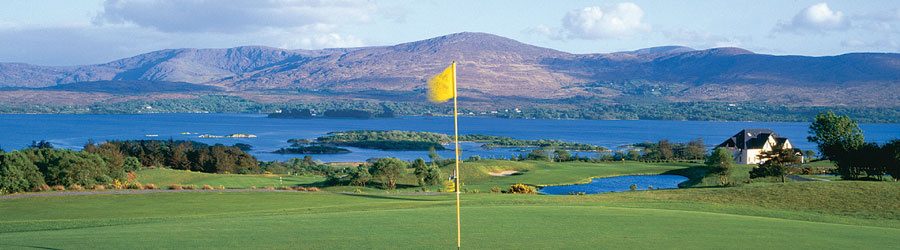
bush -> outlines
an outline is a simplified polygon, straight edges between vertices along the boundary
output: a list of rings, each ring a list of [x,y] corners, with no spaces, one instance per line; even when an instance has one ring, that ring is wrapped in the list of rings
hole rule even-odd
[[[81,190],[85,189],[80,185],[76,184],[74,185],[72,185],[67,189],[72,190]]]
[[[529,186],[522,184],[513,184],[515,185],[511,185],[507,193],[524,194],[535,194],[535,188],[531,186]]]
[[[293,188],[287,186],[283,186],[279,189],[284,190],[293,190]]]
[[[307,191],[307,188],[303,187],[296,187],[296,191]]]
[[[214,190],[214,188],[212,186],[208,185],[203,185],[202,188],[204,190]]]
[[[140,190],[144,189],[144,185],[138,182],[133,182],[135,183],[131,183],[126,186],[127,189],[133,189]]]
[[[275,190],[275,188],[271,186],[267,186],[262,189],[269,190]]]
[[[502,192],[500,188],[496,186],[493,186],[490,190],[491,193],[500,193]]]
[[[307,191],[316,192],[321,191],[316,187],[311,187],[307,188]]]
[[[189,185],[184,185],[183,188],[187,190],[194,190],[198,189],[198,186],[194,184],[187,184]]]
[[[222,185],[219,186],[215,189],[223,190],[226,188]]]
[[[178,184],[171,184],[169,187],[170,190],[183,190],[183,189],[182,185]]]
[[[633,184],[629,187],[631,191],[635,191],[637,188],[636,184]]]
[[[65,190],[65,187],[61,185],[54,185],[53,187],[52,185],[52,190],[57,191],[61,191]]]
[[[90,189],[95,190],[105,190],[106,188],[106,186],[98,184],[94,184],[96,185],[92,185],[91,184]]]
[[[257,186],[251,186],[250,189],[258,189]]]
[[[36,186],[34,189],[35,192],[47,191],[51,190],[50,186],[49,186],[45,184],[43,184]]]
[[[157,186],[154,184],[145,184],[144,187],[146,189],[152,190],[157,189]]]

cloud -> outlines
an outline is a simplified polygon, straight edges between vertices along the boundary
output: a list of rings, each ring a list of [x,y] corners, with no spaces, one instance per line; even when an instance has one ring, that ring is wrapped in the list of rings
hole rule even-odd
[[[232,0],[107,0],[103,5],[103,11],[94,17],[94,24],[123,24],[128,23],[143,27],[150,27],[163,32],[178,33],[204,32],[231,33],[245,32],[265,28],[293,28],[317,25],[335,25],[370,22],[377,11],[374,2],[362,0],[272,0],[253,1]]]
[[[850,27],[850,20],[840,11],[832,11],[827,4],[823,2],[807,7],[794,16],[792,20],[788,21],[783,20],[778,22],[774,30],[776,32],[783,32],[802,33],[809,32],[818,33],[836,30],[844,30]]]
[[[845,47],[855,49],[855,50],[862,49],[875,49],[881,51],[900,51],[900,44],[896,41],[892,40],[866,41],[861,40],[857,39],[852,39],[841,41],[841,45]]]
[[[562,21],[563,28],[567,38],[592,39],[601,39],[629,37],[639,33],[645,32],[650,30],[650,25],[642,21],[644,14],[643,10],[636,4],[627,2],[608,6],[600,6],[588,7],[571,11],[566,14]]]
[[[899,32],[898,27],[900,27],[900,8],[893,8],[895,9],[885,10],[877,12],[871,12],[853,16],[854,20],[858,20],[862,22],[862,27],[868,29],[883,32]]]

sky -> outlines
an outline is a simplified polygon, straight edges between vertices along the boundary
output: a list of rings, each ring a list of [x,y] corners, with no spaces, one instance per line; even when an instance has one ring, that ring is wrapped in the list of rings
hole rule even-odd
[[[900,1],[814,1],[792,0],[720,1],[587,1],[475,0],[438,1],[424,0],[267,0],[249,1],[227,0],[0,0],[0,62],[13,62],[52,66],[80,65],[102,63],[156,50],[176,48],[226,48],[247,45],[260,45],[288,49],[308,49],[392,45],[461,32],[484,32],[511,38],[525,43],[572,53],[607,53],[659,46],[678,45],[701,49],[720,47],[739,47],[758,53],[786,55],[828,56],[854,52],[900,52]]]

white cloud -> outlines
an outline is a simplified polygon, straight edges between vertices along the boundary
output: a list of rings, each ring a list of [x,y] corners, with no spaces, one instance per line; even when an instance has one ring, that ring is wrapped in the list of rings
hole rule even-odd
[[[201,32],[233,33],[250,31],[263,28],[294,28],[315,25],[334,25],[370,22],[377,10],[374,2],[362,0],[281,0],[248,1],[240,0],[107,0],[103,6],[103,10],[93,19],[96,24],[112,24],[131,23],[144,27],[150,27],[165,32],[178,32],[182,33]]]
[[[594,39],[601,39],[629,37],[639,33],[645,32],[650,30],[650,25],[642,21],[644,12],[637,4],[627,2],[608,6],[600,6],[588,7],[571,11],[566,14],[562,22],[567,38]]]
[[[773,31],[780,32],[792,32],[796,33],[811,32],[823,32],[835,30],[844,30],[850,27],[850,20],[840,11],[832,11],[827,4],[823,2],[807,7],[794,16],[792,20],[788,21],[779,21]]]

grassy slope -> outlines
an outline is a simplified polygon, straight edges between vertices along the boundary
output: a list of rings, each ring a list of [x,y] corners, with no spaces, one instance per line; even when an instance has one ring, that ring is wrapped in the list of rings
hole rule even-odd
[[[483,248],[657,248],[661,246],[689,248],[734,248],[736,240],[745,248],[882,248],[890,246],[900,232],[899,205],[900,185],[893,183],[853,182],[785,183],[783,184],[759,184],[733,188],[713,188],[627,192],[580,196],[554,196],[487,194],[463,196],[463,217],[464,247]],[[59,248],[165,248],[421,248],[452,247],[455,243],[453,196],[387,196],[320,193],[209,192],[201,193],[119,194],[61,197],[40,197],[0,200],[0,248],[38,247]],[[858,195],[842,195],[847,194],[874,193],[874,198]]]
[[[249,188],[253,186],[260,188],[267,186],[278,187],[283,186],[279,181],[280,177],[284,186],[296,186],[309,184],[325,180],[323,177],[313,176],[246,175],[230,174],[211,174],[178,170],[160,169],[148,169],[139,171],[137,181],[145,184],[152,183],[161,187],[165,187],[171,184],[194,184],[199,186],[208,185],[215,187],[224,186],[227,188]]]

